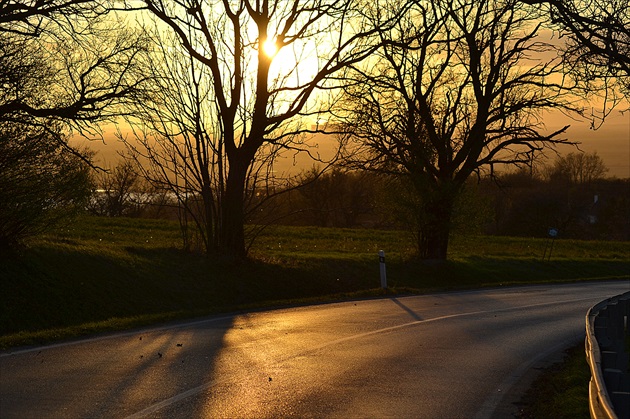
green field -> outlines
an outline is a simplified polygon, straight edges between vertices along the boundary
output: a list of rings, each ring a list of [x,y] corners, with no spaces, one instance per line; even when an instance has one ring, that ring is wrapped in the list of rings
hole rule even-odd
[[[494,237],[488,236],[452,238],[448,262],[420,262],[414,260],[410,238],[405,232],[368,230],[330,229],[311,227],[271,227],[265,230],[251,249],[251,260],[245,263],[231,264],[181,251],[179,227],[176,223],[156,220],[84,217],[37,240],[19,252],[0,255],[0,347],[40,343],[91,333],[121,329],[161,321],[257,307],[375,296],[385,294],[380,288],[378,250],[386,251],[389,293],[418,293],[432,291],[546,282],[625,278],[630,276],[630,243],[556,240],[550,261],[542,261],[548,239]]]

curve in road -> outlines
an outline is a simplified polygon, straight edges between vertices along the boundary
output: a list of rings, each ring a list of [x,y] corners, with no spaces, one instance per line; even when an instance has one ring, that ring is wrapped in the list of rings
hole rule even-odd
[[[0,417],[50,417],[214,417],[362,417],[471,418],[505,417],[513,407],[511,394],[539,362],[584,338],[584,316],[589,306],[630,289],[630,281],[615,281],[496,289],[377,299],[228,315],[0,354]]]

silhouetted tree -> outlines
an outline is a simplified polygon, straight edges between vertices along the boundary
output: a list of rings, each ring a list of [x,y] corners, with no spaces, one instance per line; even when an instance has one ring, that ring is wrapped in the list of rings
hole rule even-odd
[[[60,25],[65,26],[80,19],[92,19],[107,13],[106,2],[98,0],[5,0],[0,3],[0,32],[17,34],[30,37],[37,37],[50,30],[50,25],[56,26]]]
[[[374,212],[376,187],[374,180],[366,173],[346,171],[336,168],[329,172],[322,174],[318,168],[312,168],[311,170],[303,172],[298,181],[302,184],[295,190],[302,199],[292,205],[292,210],[301,212],[299,216],[306,223],[326,227],[352,228],[360,224],[362,216]]]
[[[68,219],[77,212],[84,209],[91,191],[90,166],[62,145],[66,142],[57,129],[13,122],[0,122],[0,247],[12,247],[48,229],[59,221]],[[89,154],[83,152],[84,158],[89,158]]]
[[[565,36],[569,38],[565,52],[565,57],[588,79],[599,78],[620,77],[627,93],[630,88],[630,9],[626,0],[529,0],[530,2],[547,5],[552,22],[560,26]]]
[[[115,167],[107,171],[97,169],[93,181],[97,189],[93,192],[87,209],[91,213],[102,216],[119,217],[123,216],[136,217],[143,215],[152,204],[158,207],[166,204],[164,194],[157,191],[141,175],[141,170],[130,160],[123,160]]]
[[[498,174],[498,181],[493,182],[488,179],[483,179],[485,200],[495,203],[494,224],[488,226],[488,232],[492,234],[545,237],[550,227],[558,228],[562,238],[613,240],[628,240],[630,222],[627,216],[630,199],[628,192],[628,180],[612,179],[603,177],[608,170],[596,154],[586,154],[570,153],[569,155],[560,157],[541,170],[543,176],[536,176],[525,170]]]
[[[420,258],[446,259],[455,205],[468,177],[485,167],[502,164],[513,165],[529,165],[536,154],[556,144],[569,142],[558,137],[568,127],[552,132],[545,132],[542,116],[543,112],[552,109],[576,110],[566,96],[568,87],[561,84],[562,68],[554,53],[554,47],[541,41],[538,34],[541,23],[533,8],[515,0],[448,0],[437,2],[412,1],[403,3],[404,16],[393,29],[379,30],[382,46],[364,65],[356,66],[346,93],[345,107],[353,111],[347,114],[348,131],[362,154],[354,161],[355,165],[407,178],[416,195],[418,232],[417,241]]]
[[[118,105],[133,96],[144,77],[134,70],[134,61],[137,54],[144,49],[144,40],[125,29],[120,23],[105,15],[106,10],[100,2],[77,0],[35,0],[19,1],[9,0],[0,3],[0,119],[25,121],[22,115],[59,122],[80,129],[95,129],[94,123],[115,117],[123,112]]]
[[[118,27],[114,21],[105,21],[105,9],[101,3],[78,0],[8,0],[0,2],[0,148],[2,152],[0,168],[1,194],[1,241],[5,244],[15,243],[50,226],[56,221],[69,217],[74,210],[85,204],[85,192],[89,187],[89,169],[84,166],[92,164],[92,154],[82,149],[69,147],[68,139],[74,128],[86,133],[98,131],[95,124],[123,113],[118,106],[133,95],[144,76],[134,72],[134,58],[143,47],[143,41]]]
[[[207,235],[208,252],[219,252],[231,260],[246,257],[244,222],[247,202],[256,198],[256,189],[270,179],[273,157],[282,150],[305,150],[304,134],[325,132],[327,127],[318,124],[318,118],[329,108],[327,90],[336,87],[335,76],[341,69],[368,56],[373,49],[369,34],[362,27],[363,18],[350,1],[325,0],[291,1],[277,0],[212,2],[203,0],[194,0],[185,3],[147,0],[142,7],[169,27],[176,36],[177,44],[168,47],[183,50],[186,55],[180,62],[156,67],[166,77],[176,74],[177,81],[160,80],[156,90],[169,93],[153,92],[142,105],[159,113],[146,123],[148,112],[142,112],[148,140],[156,139],[162,145],[152,146],[146,154],[171,150],[159,157],[171,173],[176,172],[181,182],[201,194],[204,206],[202,224]],[[152,94],[167,101],[150,103]],[[275,52],[266,50],[269,43],[274,44]]]
[[[578,186],[591,183],[602,178],[608,170],[600,156],[596,152],[590,153],[579,153],[573,152],[563,156],[558,156],[552,167],[548,171],[548,176],[553,179],[566,179],[568,182]]]
[[[593,207],[589,215],[590,226],[592,231],[592,236],[588,238],[595,238],[601,240],[630,240],[630,218],[626,215],[630,213],[630,179],[614,179],[607,179],[596,182],[597,202],[593,202]]]
[[[626,102],[630,92],[630,9],[626,0],[526,0],[530,3],[540,5],[547,15],[550,22],[549,28],[559,33],[559,42],[564,41],[561,54],[565,65],[565,72],[579,82],[579,87],[587,101],[595,104],[592,110],[591,123],[593,128],[598,128],[615,107]]]

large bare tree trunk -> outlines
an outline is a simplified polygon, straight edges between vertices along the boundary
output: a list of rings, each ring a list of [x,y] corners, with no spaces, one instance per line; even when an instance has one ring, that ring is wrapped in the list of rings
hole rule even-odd
[[[239,161],[231,163],[229,173],[227,177],[225,193],[222,204],[222,225],[220,229],[219,245],[219,249],[223,256],[231,260],[245,259],[246,253],[244,227],[244,203],[247,174],[249,161]]]
[[[446,260],[452,219],[456,200],[461,188],[459,185],[449,181],[445,181],[429,186],[430,190],[423,189],[418,191],[418,194],[422,196],[423,202],[420,209],[418,228],[418,244],[419,258],[426,259]]]
[[[446,260],[449,240],[452,208],[447,208],[436,204],[426,208],[426,215],[429,221],[420,227],[420,231],[418,235],[419,240],[418,245],[420,259],[427,259]]]

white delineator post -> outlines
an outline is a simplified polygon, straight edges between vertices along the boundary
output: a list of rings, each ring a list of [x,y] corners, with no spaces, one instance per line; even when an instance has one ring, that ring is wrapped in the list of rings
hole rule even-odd
[[[385,260],[385,254],[383,250],[380,250],[379,252],[380,272],[381,288],[386,289],[387,287],[386,269]]]

